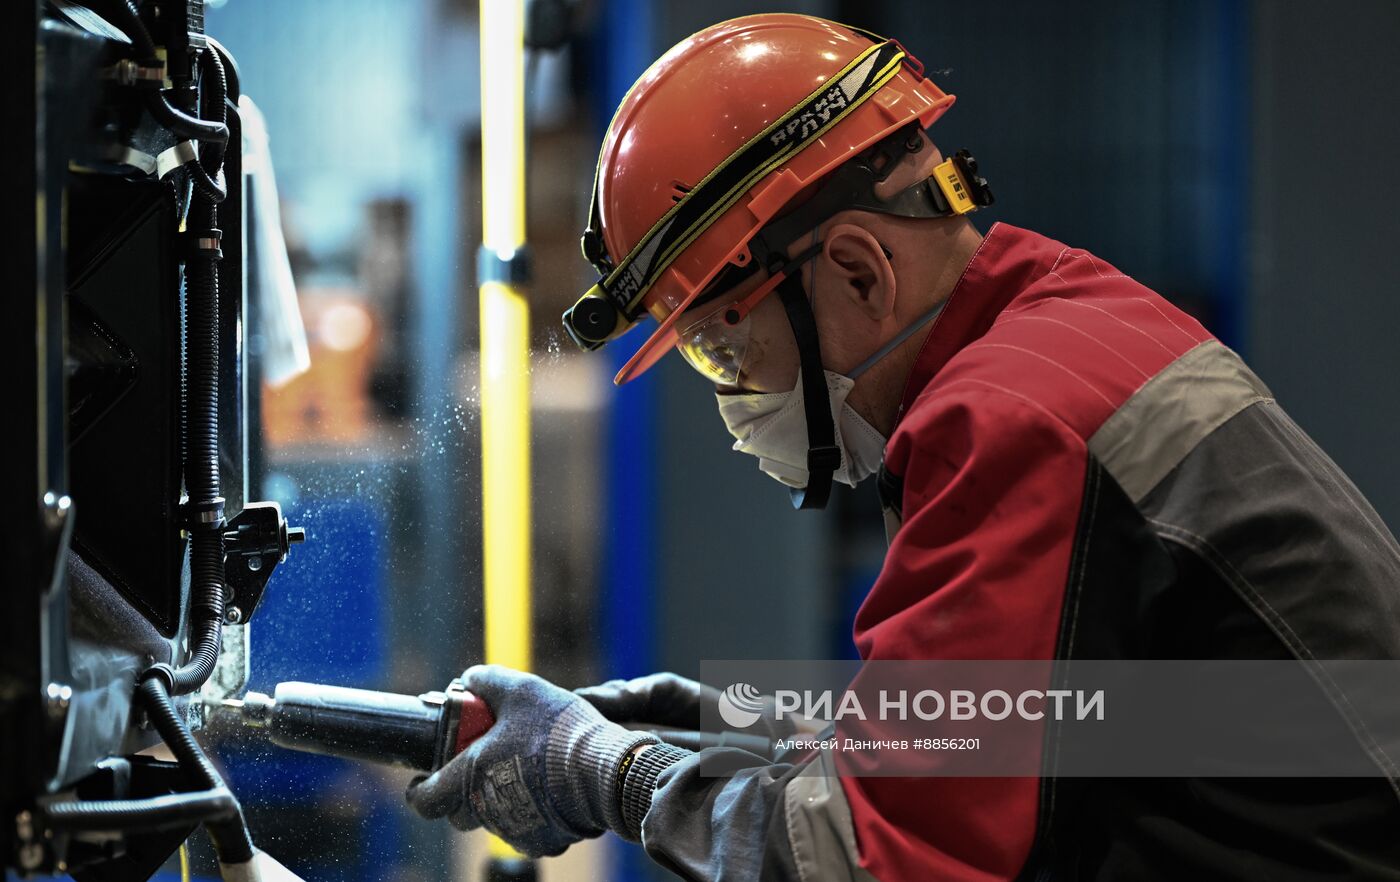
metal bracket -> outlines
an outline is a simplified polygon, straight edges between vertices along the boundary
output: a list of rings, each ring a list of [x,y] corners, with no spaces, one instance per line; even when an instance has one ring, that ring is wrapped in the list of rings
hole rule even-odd
[[[232,626],[227,625],[223,628],[220,651],[214,670],[209,679],[200,687],[199,696],[202,700],[190,703],[191,709],[199,715],[200,725],[207,725],[222,701],[240,698],[245,694],[251,673],[248,624]]]
[[[163,151],[154,158],[154,170],[158,178],[163,179],[173,172],[190,162],[198,160],[197,144],[190,140],[184,140]]]
[[[228,521],[224,534],[225,548],[225,581],[233,595],[226,606],[225,621],[231,624],[247,622],[255,611],[274,568],[285,560],[291,544],[303,542],[307,536],[303,528],[288,527],[277,502],[248,503],[235,517]]]
[[[157,89],[165,83],[167,72],[163,61],[156,59],[160,63],[144,66],[132,59],[123,59],[116,62],[113,66],[102,71],[102,76],[106,79],[114,80],[122,85],[134,85]]]
[[[524,247],[511,251],[503,252],[481,245],[478,250],[477,259],[477,284],[502,283],[513,285],[528,285],[532,278],[532,259],[530,251]]]

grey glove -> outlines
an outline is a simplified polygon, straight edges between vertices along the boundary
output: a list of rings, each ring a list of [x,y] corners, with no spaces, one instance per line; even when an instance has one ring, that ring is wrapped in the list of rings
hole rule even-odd
[[[466,688],[487,702],[497,721],[487,733],[433,775],[410,784],[406,796],[409,806],[426,818],[447,817],[458,830],[485,828],[528,856],[557,855],[579,839],[594,837],[609,829],[625,834],[619,797],[618,775],[625,757],[638,745],[658,742],[652,734],[629,731],[608,721],[583,699],[536,676],[495,665],[470,667],[463,675]]]
[[[631,680],[612,680],[600,685],[578,689],[575,693],[586,699],[608,719],[614,722],[692,730],[702,730],[702,707],[717,708],[721,690],[672,673],[656,673]],[[758,722],[745,730],[752,734],[763,734],[771,741],[792,736],[797,728],[791,718],[776,719],[772,696],[765,696],[763,713]],[[725,726],[732,731],[741,731]]]

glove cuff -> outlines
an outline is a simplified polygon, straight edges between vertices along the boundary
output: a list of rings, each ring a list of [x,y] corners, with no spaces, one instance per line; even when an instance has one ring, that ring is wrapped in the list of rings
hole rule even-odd
[[[617,829],[619,836],[632,841],[640,841],[642,823],[650,807],[658,778],[666,769],[689,756],[694,755],[692,751],[661,743],[646,748],[637,755],[628,769],[622,787],[621,809],[622,827]]]
[[[623,832],[624,826],[621,807],[618,800],[617,775],[624,757],[637,745],[658,743],[658,738],[650,732],[631,731],[605,720],[590,705],[580,702],[566,708],[551,728],[546,747],[546,769],[551,793],[560,801],[556,807],[564,820],[586,835],[595,835],[605,829]]]

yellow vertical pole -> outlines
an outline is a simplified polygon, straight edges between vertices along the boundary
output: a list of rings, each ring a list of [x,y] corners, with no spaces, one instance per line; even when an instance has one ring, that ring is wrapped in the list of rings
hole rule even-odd
[[[525,237],[524,0],[480,0],[481,117],[483,242],[478,264],[480,309],[480,362],[484,579],[485,661],[523,669],[531,667],[531,607],[530,424],[528,305],[522,289]],[[496,858],[516,855],[510,846],[492,837],[491,852]]]

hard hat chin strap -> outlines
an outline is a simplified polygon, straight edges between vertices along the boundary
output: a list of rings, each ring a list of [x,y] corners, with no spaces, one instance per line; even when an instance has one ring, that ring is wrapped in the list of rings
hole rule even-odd
[[[777,290],[794,337],[798,353],[808,445],[807,463],[808,479],[806,488],[789,488],[793,507],[800,510],[822,510],[828,502],[834,473],[841,467],[843,453],[836,439],[836,426],[826,382],[826,373],[820,347],[820,340],[810,299],[801,281],[800,267],[821,252],[822,242],[816,241],[789,262],[773,271],[783,274]],[[847,375],[852,381],[938,317],[946,303],[945,298],[897,334]]]
[[[828,502],[834,472],[841,466],[841,452],[836,442],[836,428],[831,409],[814,314],[798,273],[793,273],[778,284],[778,292],[794,336],[799,356],[802,391],[808,438],[807,470],[808,479],[806,488],[790,488],[793,508],[805,510],[822,509]]]

